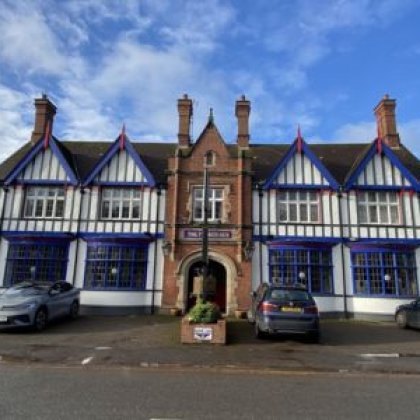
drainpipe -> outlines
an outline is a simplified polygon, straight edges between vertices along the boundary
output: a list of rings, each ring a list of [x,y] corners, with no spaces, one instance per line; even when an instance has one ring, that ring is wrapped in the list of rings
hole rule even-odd
[[[154,262],[153,266],[152,289],[152,295],[151,310],[151,314],[154,315],[155,311],[154,307],[155,305],[155,287],[156,277],[157,255],[157,247],[159,224],[160,205],[161,197],[161,187],[162,186],[158,185],[157,194],[156,218],[156,227],[154,247]]]
[[[262,253],[262,206],[263,192],[262,187],[259,183],[257,186],[258,190],[259,202],[259,266],[260,280],[260,284],[262,283],[263,275]]]
[[[78,264],[78,258],[79,240],[80,226],[81,220],[81,216],[83,200],[84,190],[82,186],[80,186],[80,202],[78,216],[77,222],[76,237],[76,245],[74,262],[73,277],[73,285],[75,284],[76,276],[76,272]],[[74,189],[75,193],[76,193],[76,188]]]
[[[344,250],[344,230],[342,216],[342,207],[343,189],[340,185],[337,195],[338,199],[339,213],[339,223],[340,229],[341,245],[340,243],[341,248],[342,270],[343,295],[343,300],[344,306],[343,308],[344,312],[344,316],[347,320],[348,316],[347,302],[346,279],[345,257]]]

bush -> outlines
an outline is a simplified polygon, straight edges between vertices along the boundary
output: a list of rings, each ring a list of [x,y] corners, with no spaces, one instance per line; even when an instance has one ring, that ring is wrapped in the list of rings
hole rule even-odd
[[[190,310],[187,316],[190,322],[195,323],[216,323],[221,317],[221,313],[219,308],[216,304],[209,302],[203,301],[202,299],[198,298],[196,303],[194,307]]]

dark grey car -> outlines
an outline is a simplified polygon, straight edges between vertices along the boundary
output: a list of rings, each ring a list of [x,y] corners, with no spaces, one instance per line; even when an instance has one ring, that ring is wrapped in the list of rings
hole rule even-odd
[[[408,304],[400,305],[396,310],[395,314],[395,318],[397,325],[401,328],[405,328],[409,327],[416,328],[420,328],[420,298]]]
[[[80,291],[72,285],[66,282],[61,281],[53,283],[49,282],[32,282],[28,281],[17,284],[5,290],[0,296],[0,329],[32,326],[35,330],[40,331],[44,329],[49,321],[58,317],[69,316],[73,318],[77,317],[79,309]]]
[[[260,338],[268,334],[293,334],[304,335],[314,342],[318,342],[320,333],[318,309],[314,299],[308,291],[300,287],[291,286],[291,287],[272,284],[262,284],[257,291],[252,293],[252,303],[251,308],[248,314],[249,320],[255,324],[255,333],[256,337]]]

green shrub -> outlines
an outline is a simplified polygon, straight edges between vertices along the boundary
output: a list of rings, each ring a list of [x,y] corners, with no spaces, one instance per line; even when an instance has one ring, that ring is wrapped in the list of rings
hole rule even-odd
[[[221,313],[219,308],[216,304],[209,302],[203,301],[202,299],[198,298],[196,303],[194,307],[190,310],[187,316],[190,322],[195,323],[216,323],[221,317]]]

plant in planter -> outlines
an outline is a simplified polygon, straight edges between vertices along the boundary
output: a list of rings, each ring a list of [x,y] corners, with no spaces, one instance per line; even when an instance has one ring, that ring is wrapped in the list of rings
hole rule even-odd
[[[195,305],[182,320],[181,329],[181,342],[190,344],[193,343],[201,343],[226,344],[226,322],[222,317],[219,307],[214,303],[205,301],[199,297]]]
[[[189,322],[194,323],[215,323],[222,318],[221,313],[219,307],[215,304],[211,302],[205,301],[201,298],[198,298],[195,306],[191,309],[187,315]]]

